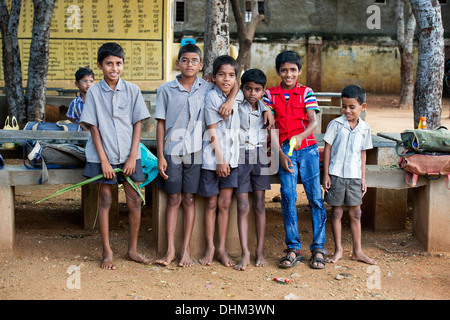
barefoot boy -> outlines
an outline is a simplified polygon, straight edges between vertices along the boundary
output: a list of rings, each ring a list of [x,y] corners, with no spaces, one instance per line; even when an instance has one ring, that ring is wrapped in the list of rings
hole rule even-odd
[[[361,244],[361,208],[362,198],[367,191],[365,177],[366,150],[372,148],[370,126],[359,117],[362,111],[366,110],[365,91],[358,85],[348,85],[342,92],[342,116],[330,122],[323,139],[325,144],[324,155],[324,167],[323,185],[325,189],[325,201],[332,206],[332,227],[335,243],[335,253],[326,261],[335,263],[343,256],[343,250],[341,242],[341,220],[343,212],[343,205],[349,206],[349,212],[353,242],[353,250],[352,259],[375,265],[375,261],[366,256],[362,251]]]
[[[111,184],[122,183],[125,190],[129,215],[129,244],[127,254],[127,259],[146,264],[151,262],[137,252],[137,242],[141,216],[141,198],[120,172],[116,175],[114,168],[123,168],[123,174],[130,177],[133,181],[138,182],[145,180],[140,158],[140,150],[139,146],[142,127],[142,121],[150,117],[139,87],[120,78],[124,66],[125,54],[119,43],[110,42],[102,45],[98,50],[97,65],[104,75],[103,79],[88,90],[86,97],[86,106],[82,113],[80,121],[89,127],[91,134],[85,149],[87,162],[83,174],[87,179],[103,173],[104,178],[99,181],[99,208],[98,213],[99,225],[103,248],[103,257],[100,268],[107,269],[116,269],[113,259],[113,254],[109,242],[109,212],[112,200]]]
[[[256,221],[257,246],[256,247],[256,266],[266,266],[267,262],[264,258],[263,249],[266,219],[265,214],[265,190],[270,190],[270,180],[268,172],[269,162],[265,145],[267,132],[265,129],[265,115],[269,116],[268,124],[267,128],[270,129],[274,123],[273,115],[265,106],[261,100],[264,94],[264,90],[266,83],[266,77],[262,71],[257,69],[249,69],[241,76],[241,87],[245,99],[239,106],[240,128],[240,158],[238,168],[238,187],[235,192],[237,201],[238,227],[242,252],[241,261],[235,265],[235,270],[245,270],[250,260],[250,253],[248,247],[248,217],[250,210],[249,198],[248,194],[252,191],[253,197],[252,207],[255,215]]]
[[[199,260],[202,265],[211,265],[213,260],[215,251],[214,238],[216,214],[218,208],[217,218],[219,245],[217,249],[217,257],[223,265],[230,267],[235,265],[234,261],[230,258],[225,249],[226,239],[228,229],[229,211],[233,192],[238,183],[237,169],[239,157],[239,131],[240,125],[238,107],[244,96],[240,90],[234,101],[231,115],[226,119],[222,119],[219,113],[219,108],[230,94],[232,89],[235,85],[238,72],[238,64],[232,57],[225,55],[217,58],[213,64],[213,75],[216,85],[208,94],[205,99],[205,120],[207,128],[204,139],[202,172],[199,190],[199,195],[205,197],[205,224],[206,248],[204,257]]]
[[[202,154],[202,139],[204,131],[204,98],[213,85],[202,79],[198,78],[198,72],[203,68],[202,53],[199,47],[193,44],[187,44],[180,48],[176,65],[181,72],[175,79],[160,86],[157,92],[156,110],[154,116],[157,120],[157,146],[158,168],[159,174],[156,180],[157,187],[167,193],[166,220],[167,251],[165,256],[155,262],[165,266],[170,264],[175,257],[175,233],[179,208],[182,204],[183,214],[184,237],[180,255],[179,266],[185,267],[192,266],[194,263],[190,255],[190,241],[195,218],[195,195],[198,191],[201,172]],[[232,108],[231,102],[228,108]]]

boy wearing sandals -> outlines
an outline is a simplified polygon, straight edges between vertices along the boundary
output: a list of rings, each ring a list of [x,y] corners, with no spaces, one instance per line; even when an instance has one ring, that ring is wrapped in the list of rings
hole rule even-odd
[[[297,79],[301,72],[301,59],[297,53],[292,51],[284,51],[276,57],[276,70],[281,79],[281,84],[276,87],[269,88],[264,99],[273,110],[279,135],[279,142],[281,146],[279,153],[280,166],[279,171],[281,186],[281,201],[283,221],[286,234],[285,240],[287,247],[286,256],[281,259],[278,267],[285,268],[294,266],[297,262],[302,260],[301,251],[301,244],[298,229],[297,210],[296,205],[297,195],[296,191],[299,174],[310,205],[313,228],[313,243],[309,246],[312,253],[310,263],[311,268],[318,269],[325,268],[324,250],[326,213],[324,206],[320,181],[319,152],[313,132],[317,125],[316,115],[319,111],[317,101],[311,88],[298,84]],[[297,142],[292,157],[288,155],[290,138],[295,137]]]
[[[343,89],[341,96],[342,102],[342,116],[330,122],[323,139],[325,144],[324,153],[324,170],[323,185],[325,189],[325,201],[332,206],[332,227],[335,243],[335,253],[326,262],[336,263],[343,256],[343,249],[341,241],[341,220],[343,213],[343,205],[348,205],[353,243],[352,259],[375,265],[375,261],[368,257],[362,252],[361,243],[361,208],[362,198],[366,192],[365,173],[366,150],[372,148],[371,132],[368,124],[358,117],[366,109],[365,92],[360,86],[350,85]]]

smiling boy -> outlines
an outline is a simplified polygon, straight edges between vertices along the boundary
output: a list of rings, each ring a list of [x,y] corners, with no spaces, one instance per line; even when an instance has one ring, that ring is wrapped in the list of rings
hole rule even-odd
[[[343,249],[341,241],[341,220],[343,213],[343,205],[348,205],[353,243],[353,250],[352,259],[375,265],[375,261],[366,256],[362,251],[361,244],[361,207],[362,199],[367,190],[365,179],[366,150],[372,148],[371,134],[369,125],[358,116],[366,109],[365,92],[360,86],[350,85],[343,89],[341,96],[343,115],[330,122],[323,139],[325,144],[324,153],[324,167],[323,185],[325,189],[325,201],[332,206],[332,227],[335,243],[335,253],[326,261],[335,263],[343,256]]]

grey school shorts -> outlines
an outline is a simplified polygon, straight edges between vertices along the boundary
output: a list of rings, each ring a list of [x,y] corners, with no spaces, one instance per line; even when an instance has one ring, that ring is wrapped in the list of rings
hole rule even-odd
[[[168,194],[176,194],[183,192],[194,194],[198,194],[199,185],[201,174],[201,163],[202,151],[180,157],[174,157],[166,155],[164,156],[167,162],[166,174],[169,178],[165,180],[158,174],[156,181],[157,187]]]
[[[246,149],[245,154],[242,152],[243,161],[239,163],[238,168],[238,186],[234,193],[238,193],[236,194],[252,192],[256,190],[270,190],[270,176],[267,174],[261,174],[262,168],[268,168],[268,164],[263,164],[262,165],[258,155],[256,163],[249,163],[249,151]]]
[[[90,178],[94,177],[103,173],[100,163],[86,162],[85,168],[83,172],[83,176],[89,179]],[[136,160],[135,172],[130,176],[132,181],[137,182],[141,182],[145,180],[145,175],[143,171],[140,158]],[[103,178],[96,180],[96,182],[108,184],[123,184],[126,180],[121,171],[116,174],[116,179],[107,179]],[[111,165],[113,169],[118,168],[123,169],[124,164],[117,165]]]
[[[332,206],[358,206],[362,204],[362,179],[347,178],[343,178],[331,175],[330,177],[331,183],[331,188],[325,193],[324,200],[327,203]]]
[[[231,168],[230,173],[227,177],[223,178],[218,176],[215,170],[202,169],[199,191],[198,194],[204,197],[210,197],[215,196],[219,194],[220,189],[227,188],[236,188],[238,185],[238,173],[237,168]]]

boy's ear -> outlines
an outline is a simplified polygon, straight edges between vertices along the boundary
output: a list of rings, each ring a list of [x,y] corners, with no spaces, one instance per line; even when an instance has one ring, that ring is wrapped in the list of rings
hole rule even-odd
[[[361,104],[362,110],[362,111],[366,110],[367,105],[366,102],[364,102]]]
[[[97,67],[100,71],[102,68],[102,64],[99,62],[97,62]]]
[[[178,58],[175,63],[177,68],[178,70],[179,68],[179,66],[180,62]]]

